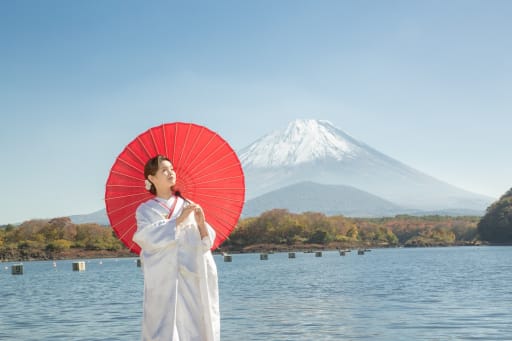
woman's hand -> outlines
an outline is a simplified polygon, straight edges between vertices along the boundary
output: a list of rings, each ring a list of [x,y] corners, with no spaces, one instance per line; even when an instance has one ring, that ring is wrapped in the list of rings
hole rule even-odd
[[[179,225],[188,218],[188,217],[191,213],[195,211],[196,208],[195,205],[189,205],[184,207],[181,213],[176,220],[177,225]]]
[[[204,226],[205,224],[205,220],[204,213],[202,209],[199,205],[195,205],[194,213],[196,221],[199,226]]]
[[[204,212],[202,208],[198,205],[194,203],[190,203],[192,204],[190,205],[194,207],[194,213],[195,219],[197,224],[201,239],[208,236],[208,231],[206,227]]]
[[[208,236],[208,231],[206,227],[204,212],[199,205],[189,201],[189,205],[185,207],[180,215],[177,219],[177,225],[179,225],[194,211],[194,216],[197,224],[201,239]]]

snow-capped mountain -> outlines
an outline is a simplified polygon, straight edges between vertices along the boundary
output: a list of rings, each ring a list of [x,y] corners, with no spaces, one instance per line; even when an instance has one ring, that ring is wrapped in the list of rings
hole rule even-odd
[[[358,142],[343,132],[337,129],[327,121],[307,120],[297,120],[290,123],[284,131],[277,131],[265,136],[242,151],[240,159],[245,168],[250,167],[278,167],[298,165],[302,163],[312,162],[318,159],[324,159],[328,158],[339,161],[356,157],[358,153],[361,153],[362,148],[358,146]]]
[[[483,213],[485,209],[493,199],[458,188],[427,175],[381,153],[337,128],[326,120],[300,119],[289,123],[285,129],[272,132],[238,152],[245,172],[247,190],[246,195],[248,200],[293,184],[310,181],[322,184],[351,186],[408,209],[428,211],[454,209],[472,210]]]

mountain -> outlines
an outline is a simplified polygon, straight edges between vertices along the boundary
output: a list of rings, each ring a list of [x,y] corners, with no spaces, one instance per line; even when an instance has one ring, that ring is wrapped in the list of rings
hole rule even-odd
[[[330,215],[342,214],[346,216],[361,217],[368,217],[391,216],[408,211],[408,210],[369,193],[360,190],[353,187],[341,185],[326,185],[310,182],[301,182],[264,194],[256,198],[247,201],[244,207],[244,216],[257,216],[266,211],[276,208],[286,208],[295,213],[300,213],[309,211],[316,212],[320,212]]]
[[[340,185],[349,186],[371,194],[396,205],[410,210],[423,211],[456,210],[475,212],[482,214],[493,199],[479,194],[469,192],[434,178],[402,163],[357,140],[327,121],[308,119],[299,119],[289,123],[285,129],[273,132],[261,138],[239,152],[246,179],[247,197],[248,202],[262,195],[288,186],[306,181],[327,185]]]
[[[74,224],[92,223],[96,223],[100,225],[109,226],[110,226],[110,223],[106,213],[106,209],[102,209],[89,214],[77,215],[73,215],[69,217]]]

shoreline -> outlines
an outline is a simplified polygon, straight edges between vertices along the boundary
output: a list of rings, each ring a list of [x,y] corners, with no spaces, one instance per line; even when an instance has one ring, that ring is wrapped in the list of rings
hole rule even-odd
[[[215,255],[237,254],[280,253],[292,252],[301,253],[312,253],[318,251],[344,251],[348,252],[361,250],[366,251],[371,251],[371,249],[398,248],[419,248],[442,247],[486,246],[512,246],[512,243],[456,243],[452,244],[445,244],[413,246],[397,245],[390,246],[384,245],[347,245],[342,247],[325,245],[313,244],[291,246],[287,246],[268,244],[260,244],[252,245],[241,250],[231,250],[219,248],[211,252]],[[100,259],[127,258],[137,258],[140,256],[128,250],[117,251],[99,250],[73,250],[51,255],[32,254],[32,256],[5,258],[0,259],[0,263],[24,262],[33,261],[50,261]]]

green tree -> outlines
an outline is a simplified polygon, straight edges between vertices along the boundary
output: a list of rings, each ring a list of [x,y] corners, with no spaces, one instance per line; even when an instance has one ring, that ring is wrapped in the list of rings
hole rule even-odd
[[[308,241],[310,243],[320,244],[324,244],[329,242],[332,241],[333,238],[325,231],[321,230],[315,230],[313,234],[311,236]]]
[[[494,243],[512,243],[512,187],[497,201],[492,204],[487,210],[486,214],[482,218],[478,224],[478,232],[482,240]]]
[[[47,251],[56,252],[61,252],[70,249],[72,242],[63,239],[59,239],[51,242],[47,244],[46,249]]]

